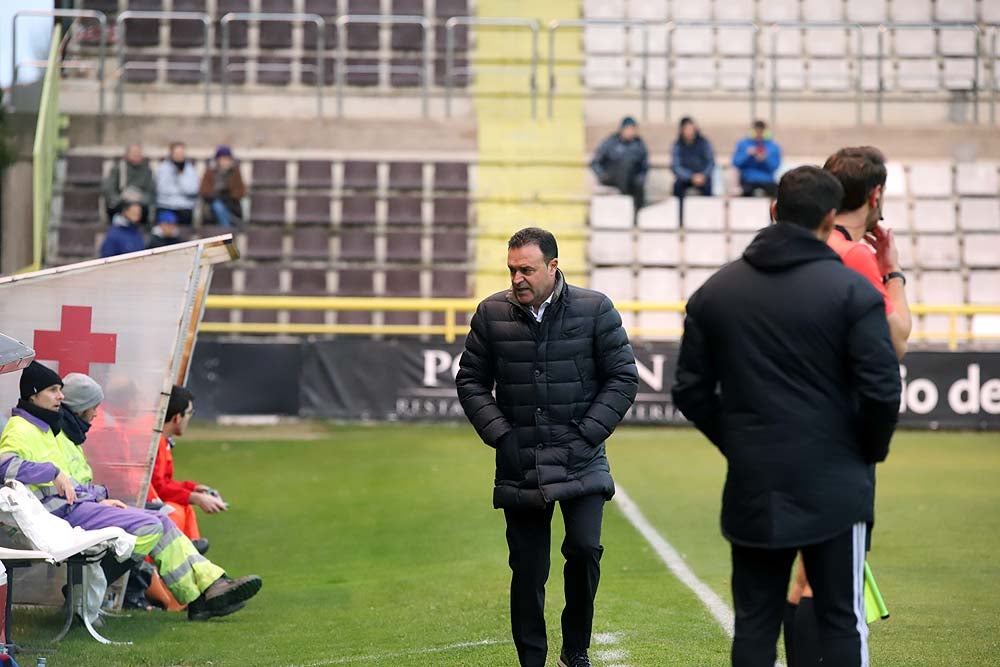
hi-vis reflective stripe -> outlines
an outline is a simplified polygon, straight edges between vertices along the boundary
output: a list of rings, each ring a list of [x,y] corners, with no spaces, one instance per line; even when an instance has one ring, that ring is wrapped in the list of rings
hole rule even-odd
[[[196,564],[201,563],[208,563],[209,561],[200,554],[196,553],[190,555],[179,565],[168,572],[161,572],[161,576],[164,582],[168,587],[177,584],[186,575],[192,572]]]

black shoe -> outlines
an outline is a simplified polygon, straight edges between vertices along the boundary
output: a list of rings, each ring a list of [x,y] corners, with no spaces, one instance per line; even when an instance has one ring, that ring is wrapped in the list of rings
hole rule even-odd
[[[588,656],[586,651],[572,652],[568,653],[564,650],[562,650],[558,662],[559,667],[592,667],[592,664]]]
[[[188,614],[189,620],[206,620],[210,618],[224,616],[240,610],[245,606],[245,602],[258,593],[262,586],[262,580],[256,575],[245,576],[235,580],[224,575],[217,580],[194,601],[188,605]]]
[[[210,546],[207,538],[197,538],[199,539],[192,540],[192,544],[200,555],[205,555],[208,551]]]
[[[231,605],[218,609],[209,609],[205,604],[203,599],[201,598],[188,605],[187,613],[189,621],[204,621],[216,617],[222,617],[236,612],[242,609],[246,606],[246,602],[237,602]]]

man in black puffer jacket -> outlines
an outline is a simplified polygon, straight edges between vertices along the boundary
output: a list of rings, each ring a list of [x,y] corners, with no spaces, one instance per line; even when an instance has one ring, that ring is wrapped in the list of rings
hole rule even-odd
[[[800,548],[814,593],[825,666],[868,667],[867,632],[863,599],[863,569],[867,527],[874,521],[874,464],[885,459],[898,416],[901,381],[881,296],[863,276],[845,266],[826,243],[844,192],[839,180],[817,167],[803,166],[783,176],[771,214],[778,222],[759,233],[740,259],[722,268],[689,298],[673,396],[675,405],[718,447],[728,462],[722,502],[721,530],[732,546],[735,634],[732,649],[733,667],[773,667],[791,565]]]
[[[631,406],[639,386],[635,360],[620,318],[607,295],[566,284],[558,265],[556,240],[550,232],[530,227],[516,233],[509,241],[508,264],[513,288],[484,299],[474,316],[457,377],[458,396],[469,419],[485,443],[496,449],[496,473],[493,503],[505,512],[510,553],[512,631],[521,667],[544,667],[547,651],[544,615],[544,586],[549,573],[550,525],[555,501],[559,501],[567,532],[561,550],[566,559],[565,578],[566,606],[562,616],[563,645],[559,663],[565,667],[589,667],[588,651],[603,548],[599,542],[604,503],[615,494],[604,444]]]

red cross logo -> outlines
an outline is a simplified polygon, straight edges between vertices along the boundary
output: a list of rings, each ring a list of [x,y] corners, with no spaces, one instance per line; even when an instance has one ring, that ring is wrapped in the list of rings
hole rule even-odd
[[[56,360],[59,365],[59,374],[63,376],[73,372],[89,374],[91,363],[114,363],[116,359],[116,347],[117,335],[108,333],[92,333],[92,307],[78,306],[62,306],[61,331],[35,330],[34,335],[34,345],[37,360]]]

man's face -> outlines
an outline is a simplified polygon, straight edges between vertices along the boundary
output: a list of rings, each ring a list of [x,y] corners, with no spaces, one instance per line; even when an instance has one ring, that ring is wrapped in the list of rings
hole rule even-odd
[[[95,406],[84,411],[79,415],[82,420],[88,423],[93,423],[93,422],[97,415],[98,410],[98,406]]]
[[[881,220],[883,215],[882,211],[883,199],[883,186],[876,186],[869,196],[869,208],[868,215],[866,219],[866,233],[872,232]]]
[[[694,141],[696,135],[697,129],[696,125],[693,123],[687,123],[682,126],[681,133],[682,137],[685,142],[690,143]]]
[[[508,252],[508,268],[510,272],[511,282],[515,297],[521,305],[538,307],[547,299],[554,289],[558,259],[554,258],[547,263],[539,246],[534,243],[517,248],[511,248]]]
[[[177,145],[172,148],[170,152],[170,159],[175,162],[184,162],[186,155],[186,151],[184,145]]]
[[[31,403],[40,408],[54,411],[59,409],[64,398],[61,385],[56,384],[45,388],[29,398]]]
[[[227,170],[233,166],[234,162],[232,157],[223,155],[218,158],[217,161],[219,168],[223,170]]]
[[[137,223],[141,220],[142,214],[142,207],[138,204],[131,204],[123,209],[123,216],[132,223]]]
[[[143,157],[141,148],[137,143],[129,146],[126,152],[126,160],[133,165],[138,165],[142,163]]]
[[[623,141],[628,142],[634,140],[638,135],[637,126],[633,125],[627,125],[622,127],[620,131],[620,136]]]
[[[183,436],[194,413],[194,408],[193,401],[191,401],[186,410],[179,415],[175,416],[176,424],[176,436]]]
[[[761,141],[764,139],[766,128],[761,126],[755,126],[753,129],[753,136],[756,141]]]

